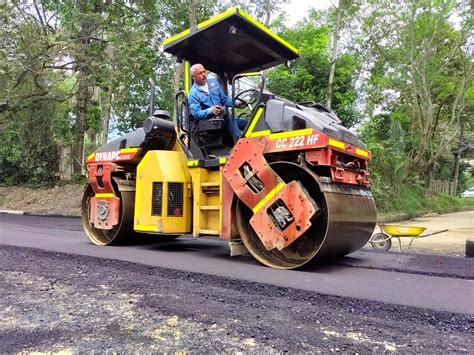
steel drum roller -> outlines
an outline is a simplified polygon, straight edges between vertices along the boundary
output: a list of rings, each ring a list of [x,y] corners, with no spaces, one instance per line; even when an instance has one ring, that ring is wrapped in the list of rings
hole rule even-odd
[[[274,162],[271,166],[280,177],[287,183],[294,180],[299,181],[321,210],[311,221],[312,225],[306,232],[287,247],[279,251],[275,249],[266,250],[252,227],[248,222],[252,215],[252,211],[242,203],[237,204],[237,224],[243,243],[254,257],[265,265],[282,269],[291,269],[299,267],[313,261],[329,258],[340,257],[357,250],[367,243],[375,226],[376,216],[374,201],[368,188],[349,185],[331,183],[329,178],[320,177],[308,169],[294,163],[282,162]]]

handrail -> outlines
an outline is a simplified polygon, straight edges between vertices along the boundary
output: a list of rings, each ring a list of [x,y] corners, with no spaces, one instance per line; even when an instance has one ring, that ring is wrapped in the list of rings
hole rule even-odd
[[[181,90],[175,94],[175,111],[177,123],[177,126],[179,130],[187,134],[188,134],[188,130],[187,129],[189,126],[189,110],[187,102],[187,95],[185,91]],[[185,109],[184,116],[184,122],[180,111],[179,97],[183,95],[184,101],[183,100]]]

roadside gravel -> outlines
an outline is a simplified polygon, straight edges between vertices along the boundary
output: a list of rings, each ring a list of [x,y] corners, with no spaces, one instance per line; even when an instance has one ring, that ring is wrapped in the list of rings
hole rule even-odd
[[[451,352],[470,352],[473,347],[474,318],[469,316],[324,295],[207,275],[179,271],[112,260],[42,251],[34,249],[0,246],[0,348],[2,352],[111,352],[254,352],[263,353],[286,352],[385,352],[389,351],[434,353]]]
[[[80,216],[80,205],[84,189],[84,185],[72,185],[38,188],[29,188],[17,186],[0,186],[0,209],[23,211],[31,214],[48,215]]]

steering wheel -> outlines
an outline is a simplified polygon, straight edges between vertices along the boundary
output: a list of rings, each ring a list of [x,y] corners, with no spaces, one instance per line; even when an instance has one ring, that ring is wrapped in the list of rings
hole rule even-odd
[[[242,91],[236,95],[235,100],[235,101],[240,100],[243,104],[242,106],[238,106],[238,108],[243,108],[250,107],[251,110],[253,105],[258,101],[258,93],[259,91],[255,89],[248,89],[243,91]]]

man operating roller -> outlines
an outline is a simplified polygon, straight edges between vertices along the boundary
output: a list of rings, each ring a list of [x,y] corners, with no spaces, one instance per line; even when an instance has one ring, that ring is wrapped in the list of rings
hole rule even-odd
[[[188,99],[189,107],[193,117],[197,120],[209,119],[220,115],[222,110],[226,107],[232,106],[233,103],[231,98],[225,94],[216,80],[212,79],[207,79],[207,74],[203,64],[194,64],[190,69],[191,76],[194,82],[189,92]],[[235,137],[239,138],[242,134],[242,130],[246,127],[247,121],[242,119],[236,118],[236,128]],[[227,118],[227,130],[231,135],[234,131],[232,121],[232,119]],[[237,107],[245,103],[242,101],[236,105]]]

